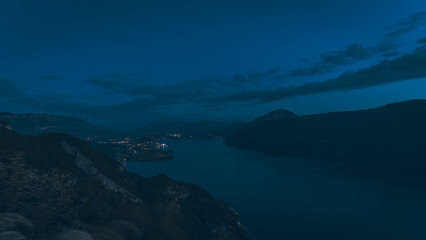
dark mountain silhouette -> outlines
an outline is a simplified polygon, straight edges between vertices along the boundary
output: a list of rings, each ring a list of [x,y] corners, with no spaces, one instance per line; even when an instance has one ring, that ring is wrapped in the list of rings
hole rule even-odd
[[[356,111],[340,112],[300,116],[296,115],[284,110],[274,111],[247,124],[241,129],[236,131],[226,139],[225,144],[240,148],[264,152],[272,155],[340,160],[377,167],[406,168],[419,170],[425,169],[426,149],[426,100],[411,100],[387,105],[374,109]]]
[[[95,151],[81,140],[66,134],[50,133],[37,136],[22,136],[10,129],[5,121],[0,121],[0,230],[1,237],[11,233],[14,237],[24,235],[29,239],[61,239],[65,239],[69,235],[79,235],[83,239],[88,239],[89,234],[96,240],[109,239],[248,239],[237,219],[236,213],[226,204],[212,198],[206,191],[195,185],[175,181],[163,175],[150,178],[144,178],[128,172],[118,162]]]
[[[119,134],[109,130],[95,126],[88,122],[78,118],[73,117],[39,114],[15,114],[2,112],[4,113],[0,113],[0,119],[9,122],[15,131],[23,135],[36,135],[53,132],[70,134],[74,136],[82,137],[105,136],[115,136]]]
[[[249,125],[253,126],[256,125],[267,123],[271,121],[276,121],[281,120],[290,119],[298,117],[296,114],[291,112],[287,110],[283,110],[280,109],[272,111],[271,112],[254,120],[249,123]]]

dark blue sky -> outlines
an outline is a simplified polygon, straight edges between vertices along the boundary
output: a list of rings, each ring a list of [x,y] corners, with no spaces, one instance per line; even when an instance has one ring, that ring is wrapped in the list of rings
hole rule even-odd
[[[287,109],[302,114],[375,107],[387,103],[416,98],[426,98],[426,14],[426,2],[419,0],[371,0],[345,1],[341,0],[257,1],[180,1],[39,0],[5,0],[0,3],[0,111],[47,113],[77,116],[97,123],[144,122],[161,119],[192,120],[248,120],[277,108]]]

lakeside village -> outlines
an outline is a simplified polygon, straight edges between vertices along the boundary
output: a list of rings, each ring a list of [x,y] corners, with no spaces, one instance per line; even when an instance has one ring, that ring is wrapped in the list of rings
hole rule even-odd
[[[135,137],[115,137],[111,138],[98,136],[94,137],[89,137],[85,139],[89,144],[106,154],[123,163],[127,161],[144,161],[151,162],[168,161],[174,158],[170,155],[172,151],[168,149],[170,147],[164,142],[170,139],[199,138],[198,136],[179,134],[181,133],[171,133],[173,134],[149,135],[143,135]]]

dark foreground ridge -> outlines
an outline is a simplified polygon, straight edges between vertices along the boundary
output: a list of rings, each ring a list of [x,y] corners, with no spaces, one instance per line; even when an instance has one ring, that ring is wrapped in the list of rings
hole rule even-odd
[[[236,147],[281,156],[316,158],[331,160],[340,160],[360,164],[365,166],[396,169],[410,169],[418,171],[426,170],[426,100],[411,100],[387,105],[374,109],[356,111],[338,112],[301,116],[296,115],[284,110],[274,111],[247,124],[241,129],[236,131],[226,139],[225,144]]]
[[[129,173],[117,162],[95,151],[83,142],[69,135],[51,133],[38,136],[22,136],[10,129],[10,125],[0,120],[0,236],[12,239],[24,236],[29,239],[145,239],[249,239],[239,222],[236,213],[226,204],[212,198],[206,191],[195,185],[174,181],[164,175],[150,178],[145,178]]]

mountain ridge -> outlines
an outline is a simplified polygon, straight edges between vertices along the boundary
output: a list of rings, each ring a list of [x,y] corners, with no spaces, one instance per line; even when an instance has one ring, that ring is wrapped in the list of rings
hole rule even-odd
[[[334,112],[309,115],[263,122],[259,124],[253,124],[256,120],[250,122],[226,138],[225,144],[240,148],[258,151],[273,155],[295,157],[302,157],[339,160],[382,166],[407,167],[414,168],[418,167],[425,168],[425,163],[422,159],[426,154],[422,147],[426,142],[426,101],[418,99],[389,104],[376,108],[363,110]]]
[[[175,181],[164,175],[148,178],[141,177],[126,171],[120,163],[97,152],[84,142],[67,134],[55,133],[48,133],[37,136],[22,136],[10,129],[0,127],[0,208],[0,212],[15,212],[27,219],[35,226],[24,233],[32,239],[52,238],[66,229],[76,229],[88,232],[95,240],[118,239],[206,239],[250,239],[240,225],[235,212],[226,204],[212,198],[206,191],[195,185]],[[124,229],[134,229],[129,231]]]

